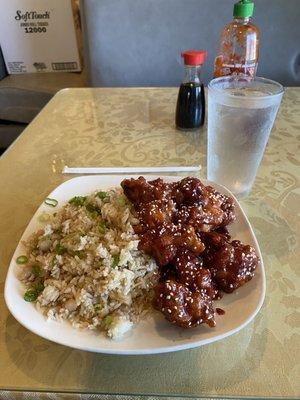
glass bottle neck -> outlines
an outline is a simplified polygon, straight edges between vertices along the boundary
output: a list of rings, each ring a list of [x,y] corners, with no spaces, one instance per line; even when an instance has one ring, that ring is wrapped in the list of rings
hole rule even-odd
[[[201,65],[193,66],[195,65],[186,65],[184,66],[185,70],[185,74],[184,78],[183,83],[193,82],[201,84]]]

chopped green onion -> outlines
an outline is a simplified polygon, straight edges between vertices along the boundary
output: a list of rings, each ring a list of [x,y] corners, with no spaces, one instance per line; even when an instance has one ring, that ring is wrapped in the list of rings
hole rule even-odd
[[[42,282],[38,281],[34,284],[33,289],[38,293],[36,294],[40,294],[44,289],[44,286]]]
[[[105,234],[107,229],[107,226],[105,222],[100,222],[99,225],[98,229],[100,234]]]
[[[86,209],[89,213],[92,219],[98,218],[96,217],[101,214],[101,210],[97,207],[92,204],[88,203],[85,207],[86,207]]]
[[[116,268],[118,265],[120,260],[120,256],[118,255],[113,255],[112,257],[111,268]]]
[[[94,212],[96,208],[95,207],[95,206],[89,203],[87,205],[86,203],[86,207],[85,205],[87,211],[90,212]]]
[[[87,205],[86,203],[86,207],[85,205],[87,211],[92,219],[96,219],[100,214],[101,216],[101,211],[98,207],[93,205],[94,204],[89,203]]]
[[[31,302],[36,300],[38,296],[44,289],[44,284],[39,281],[37,281],[33,286],[33,287],[27,290],[24,295],[24,300],[28,302]]]
[[[107,192],[101,191],[100,191],[96,193],[96,196],[102,200],[104,200],[107,196]]]
[[[24,255],[19,256],[16,260],[17,264],[26,264],[28,261],[28,257]]]
[[[118,204],[122,206],[125,206],[126,205],[126,201],[124,197],[119,197],[117,200]]]
[[[94,263],[94,267],[95,269],[99,269],[102,265],[103,264],[102,260],[99,260]]]
[[[50,215],[48,213],[42,212],[44,213],[40,214],[38,218],[39,222],[46,222],[50,219]]]
[[[78,250],[77,252],[76,250],[74,255],[77,255],[81,260],[86,258],[87,255],[85,251],[81,250]]]
[[[96,219],[97,218],[99,214],[98,215],[97,211],[94,211],[90,213],[90,217],[93,219]]]
[[[41,276],[41,272],[42,272],[41,268],[38,264],[34,264],[32,267],[32,271],[35,277],[39,277]]]
[[[55,248],[55,252],[59,255],[61,255],[65,253],[67,249],[63,246],[61,244],[57,244]]]
[[[100,304],[96,304],[95,306],[94,304],[94,310],[95,312],[99,312],[101,309],[101,305]]]
[[[46,198],[44,202],[46,204],[52,207],[56,207],[58,203],[58,201],[56,199]]]
[[[69,200],[69,204],[71,204],[77,206],[83,206],[85,203],[87,197],[85,196],[77,196],[73,197],[73,198]]]
[[[36,300],[38,296],[38,292],[37,291],[33,289],[30,289],[26,291],[24,295],[24,300],[28,302],[31,302]]]
[[[110,315],[108,315],[104,317],[103,320],[103,324],[107,327],[112,324],[113,320],[113,317]]]

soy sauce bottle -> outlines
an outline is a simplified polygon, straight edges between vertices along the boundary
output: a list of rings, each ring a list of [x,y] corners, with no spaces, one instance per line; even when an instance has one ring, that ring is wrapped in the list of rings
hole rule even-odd
[[[201,68],[207,55],[207,51],[198,51],[192,50],[183,52],[181,55],[184,60],[185,68],[185,77],[180,87],[178,97],[176,111],[176,128],[183,130],[190,130],[199,128],[204,124],[205,116],[205,99],[204,86],[201,81]]]

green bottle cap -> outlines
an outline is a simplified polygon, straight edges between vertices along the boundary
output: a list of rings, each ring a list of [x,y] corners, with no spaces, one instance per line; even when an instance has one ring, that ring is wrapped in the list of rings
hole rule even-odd
[[[253,16],[254,4],[251,0],[241,0],[234,4],[233,15],[235,17],[241,17],[245,18]]]

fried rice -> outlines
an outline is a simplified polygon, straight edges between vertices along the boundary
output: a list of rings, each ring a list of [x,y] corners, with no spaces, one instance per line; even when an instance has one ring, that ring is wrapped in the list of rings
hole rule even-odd
[[[43,222],[41,229],[31,235],[24,243],[26,251],[25,262],[18,267],[18,277],[26,286],[27,290],[24,295],[25,300],[34,302],[36,307],[46,318],[58,321],[67,320],[76,328],[84,328],[102,331],[113,339],[119,338],[142,318],[144,318],[151,308],[152,289],[158,281],[157,266],[154,260],[143,252],[138,250],[138,238],[132,227],[139,222],[132,213],[132,208],[121,189],[117,188],[104,192],[100,191],[84,197],[75,197],[51,215],[45,214],[40,216]]]

